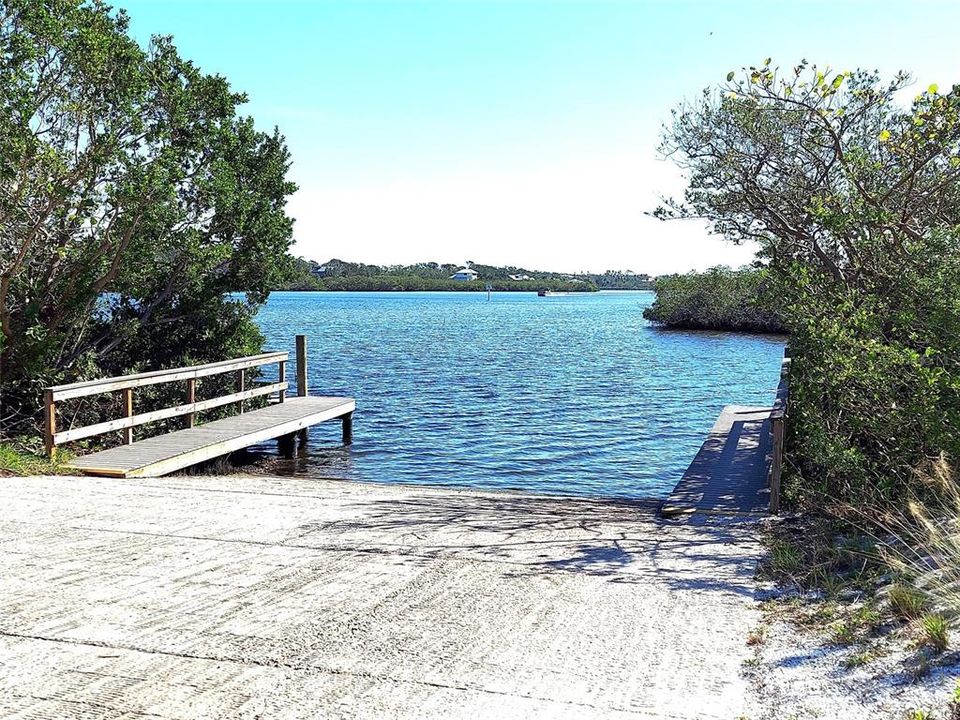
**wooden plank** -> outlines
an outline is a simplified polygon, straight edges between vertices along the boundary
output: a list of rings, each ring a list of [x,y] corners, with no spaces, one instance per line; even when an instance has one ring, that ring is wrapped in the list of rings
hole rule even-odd
[[[305,335],[296,335],[296,361],[297,383],[297,395],[300,397],[308,396],[307,365],[307,344]]]
[[[53,397],[57,401],[131,388],[202,377],[270,364],[288,359],[289,352],[270,352],[254,356],[185,368],[178,368],[88,381],[52,387]]]
[[[159,410],[69,430],[58,433],[53,437],[56,443],[67,442],[121,429],[130,428],[148,423],[203,411],[242,400],[270,394],[287,388],[287,383],[275,383],[220,397]]]
[[[129,418],[133,417],[133,388],[127,388],[122,391],[123,401],[124,417]],[[133,443],[133,427],[131,426],[123,429],[123,440],[124,444],[129,445]]]
[[[122,446],[74,459],[70,466],[88,473],[121,475],[125,477],[140,477],[160,475],[261,442],[294,432],[326,420],[343,417],[355,410],[355,401],[351,398],[321,397],[292,398],[282,405],[278,404],[252,411],[241,417],[227,418],[201,426],[143,440],[128,446]]]

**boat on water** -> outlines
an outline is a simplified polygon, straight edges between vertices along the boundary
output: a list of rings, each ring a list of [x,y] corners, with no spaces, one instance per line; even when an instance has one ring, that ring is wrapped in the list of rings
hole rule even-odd
[[[557,296],[563,296],[571,294],[567,292],[560,292],[543,289],[537,292],[538,297]]]

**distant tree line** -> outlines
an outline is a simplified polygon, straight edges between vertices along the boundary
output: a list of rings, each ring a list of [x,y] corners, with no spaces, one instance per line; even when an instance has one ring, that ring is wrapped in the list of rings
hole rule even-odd
[[[561,273],[510,266],[485,265],[468,260],[468,265],[480,275],[479,283],[449,280],[462,266],[449,263],[416,263],[412,265],[370,265],[335,259],[323,264],[297,257],[287,274],[275,289],[286,290],[483,290],[489,282],[497,290],[550,290],[572,292],[591,292],[595,290],[653,290],[653,280],[648,276],[625,271],[608,270],[604,273]],[[512,280],[511,276],[525,277],[529,280]],[[367,278],[367,283],[361,282],[360,278]]]

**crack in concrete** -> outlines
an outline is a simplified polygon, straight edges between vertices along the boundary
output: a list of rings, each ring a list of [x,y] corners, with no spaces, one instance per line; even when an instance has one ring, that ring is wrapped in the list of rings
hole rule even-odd
[[[395,678],[391,676],[345,670],[320,666],[253,659],[239,659],[226,656],[220,657],[145,648],[133,645],[117,644],[110,644],[93,640],[76,640],[0,630],[0,636],[15,639],[57,643],[81,647],[96,647],[207,662],[228,663],[244,666],[253,666],[303,672],[314,672],[337,676],[346,676],[392,683],[398,685],[406,684],[462,692],[475,692],[497,696],[543,701],[568,706],[594,710],[613,711],[639,715],[642,711],[616,706],[601,706],[591,703],[564,700],[532,694],[516,693],[496,690],[479,686],[457,685],[424,680]],[[74,702],[108,708],[112,710],[117,708],[83,701],[67,701],[63,702]],[[61,698],[36,698],[59,700]],[[158,715],[149,715],[153,717],[167,717]]]

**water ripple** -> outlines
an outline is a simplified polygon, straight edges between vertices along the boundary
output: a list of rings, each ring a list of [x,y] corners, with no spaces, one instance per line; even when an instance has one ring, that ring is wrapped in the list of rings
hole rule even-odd
[[[481,293],[274,293],[257,317],[270,349],[292,349],[295,333],[309,336],[310,393],[357,397],[353,447],[340,449],[338,424],[329,423],[312,428],[306,456],[279,469],[311,476],[386,482],[442,484],[596,496],[661,497],[676,483],[724,405],[771,403],[783,345],[779,338],[713,333],[664,332],[648,326],[641,312],[653,299],[652,293],[606,293],[540,298],[531,293],[494,293],[490,302]]]

